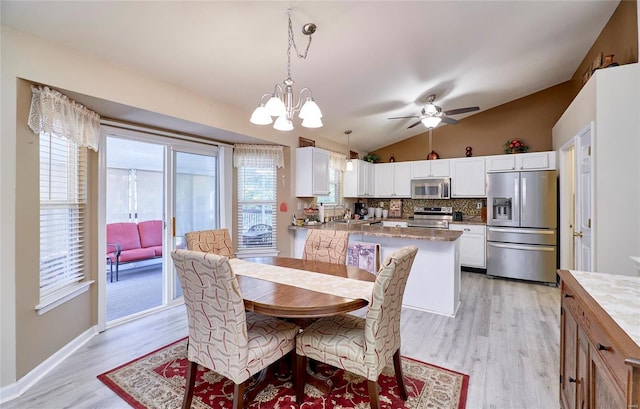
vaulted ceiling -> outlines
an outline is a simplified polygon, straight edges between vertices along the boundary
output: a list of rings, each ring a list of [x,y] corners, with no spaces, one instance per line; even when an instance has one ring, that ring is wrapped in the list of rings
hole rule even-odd
[[[386,118],[418,114],[428,94],[437,94],[436,103],[445,110],[478,105],[482,111],[569,80],[617,6],[617,1],[216,1],[144,1],[140,2],[4,1],[1,5],[2,24],[41,37],[157,79],[225,101],[247,115],[247,120],[263,94],[272,92],[274,85],[284,80],[287,72],[287,9],[290,7],[298,50],[303,53],[308,38],[301,34],[302,25],[313,21],[317,26],[307,60],[297,59],[293,49],[291,68],[295,92],[308,86],[323,112],[324,127],[313,130],[301,128],[299,119],[294,121],[297,133],[312,138],[317,136],[344,142],[344,130],[352,128],[351,145],[366,152],[426,131],[421,125],[406,130],[412,120],[390,120]],[[111,106],[111,116],[145,123],[152,115],[136,109]],[[195,126],[172,119],[161,125],[177,131],[200,132]],[[473,113],[454,116],[459,120]]]

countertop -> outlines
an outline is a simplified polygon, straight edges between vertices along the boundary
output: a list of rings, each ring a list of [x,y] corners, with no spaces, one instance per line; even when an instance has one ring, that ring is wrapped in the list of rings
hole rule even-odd
[[[640,277],[617,275],[602,273],[586,272],[570,270],[569,272],[573,275],[578,282],[589,294],[611,317],[622,330],[626,332],[635,343],[640,347]]]
[[[445,230],[405,227],[383,227],[378,225],[372,226],[369,224],[384,220],[390,220],[399,221],[408,219],[371,219],[369,220],[351,220],[347,223],[343,222],[332,222],[313,225],[293,226],[289,226],[289,230],[306,229],[316,229],[329,230],[348,231],[355,234],[361,234],[366,236],[424,240],[435,241],[454,241],[462,235],[462,232]]]

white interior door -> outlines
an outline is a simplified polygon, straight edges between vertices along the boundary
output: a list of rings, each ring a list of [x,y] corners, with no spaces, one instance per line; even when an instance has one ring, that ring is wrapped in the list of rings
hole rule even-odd
[[[574,243],[574,269],[582,271],[593,271],[593,227],[594,222],[593,201],[593,158],[594,152],[592,146],[592,137],[593,123],[592,123],[577,135],[576,140],[575,161],[576,165],[575,202]]]

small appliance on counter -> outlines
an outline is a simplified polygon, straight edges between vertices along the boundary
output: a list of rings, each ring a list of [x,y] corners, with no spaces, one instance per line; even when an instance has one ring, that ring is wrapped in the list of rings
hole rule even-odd
[[[454,212],[453,213],[453,220],[456,221],[463,221],[463,213],[460,211],[456,211]]]
[[[363,217],[368,215],[367,204],[365,203],[356,202],[354,205],[354,215],[359,215],[360,218],[364,218]]]

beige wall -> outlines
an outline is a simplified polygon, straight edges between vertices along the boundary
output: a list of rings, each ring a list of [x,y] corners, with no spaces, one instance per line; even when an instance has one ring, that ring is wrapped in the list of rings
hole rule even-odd
[[[39,238],[37,216],[37,146],[33,135],[25,126],[30,94],[28,82],[33,82],[189,121],[254,137],[257,143],[273,143],[297,147],[299,134],[278,132],[269,127],[256,127],[247,121],[247,112],[228,106],[205,95],[199,95],[104,62],[3,26],[1,34],[1,74],[0,205],[0,387],[10,386],[69,342],[97,323],[97,292],[94,284],[89,292],[41,316],[36,315],[34,306],[38,303],[39,271],[36,254]],[[293,163],[292,150],[288,150],[287,168],[278,174],[285,176],[285,185],[279,185],[279,202],[286,202],[290,209],[297,208],[297,199],[293,197],[292,175]],[[89,277],[96,278],[100,259],[97,247],[98,227],[93,213],[90,235],[91,239]],[[97,211],[97,165],[94,160],[90,179],[91,209]],[[326,140],[320,136],[313,136],[319,146],[340,152],[346,152],[346,146]],[[287,235],[288,214],[278,214],[278,228],[282,235]],[[280,250],[288,256],[286,240]]]
[[[32,222],[39,220],[39,174],[38,170],[39,152],[38,138],[27,126],[31,94],[30,84],[20,79],[17,84],[16,159],[16,177],[21,182],[16,185],[16,213],[15,222],[17,227],[15,236],[16,250],[16,283],[15,288],[18,295],[16,302],[16,338],[21,341],[16,344],[17,375],[19,379],[34,367],[41,363],[42,359],[52,354],[90,327],[92,322],[92,300],[95,300],[95,285],[92,290],[39,317],[33,307],[39,303],[39,257],[33,257],[39,246],[31,244],[39,241],[39,224]],[[90,278],[95,278],[95,270],[89,272]],[[89,208],[88,219],[92,220],[92,212]],[[95,153],[91,158],[95,164]]]
[[[495,155],[504,153],[504,144],[508,139],[519,138],[525,141],[529,146],[531,152],[551,150],[551,129],[572,99],[570,84],[567,82],[463,119],[456,125],[441,126],[433,130],[432,139],[432,148],[443,158],[465,157],[465,146],[472,146],[473,156]],[[429,149],[429,133],[426,132],[376,151],[386,163],[392,154],[396,161],[404,161],[426,159]]]
[[[432,139],[433,149],[443,158],[464,157],[466,145],[472,147],[474,156],[490,155],[503,153],[503,144],[510,138],[522,138],[530,147],[530,151],[543,151],[552,149],[552,128],[583,86],[582,76],[598,54],[614,54],[614,61],[621,65],[638,62],[639,20],[636,0],[622,0],[569,81],[463,119],[455,126],[442,126],[433,130]],[[429,151],[429,133],[421,134],[375,151],[381,156],[383,162],[387,162],[392,154],[396,161],[425,159]]]

